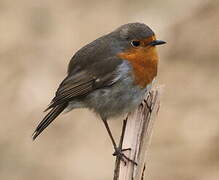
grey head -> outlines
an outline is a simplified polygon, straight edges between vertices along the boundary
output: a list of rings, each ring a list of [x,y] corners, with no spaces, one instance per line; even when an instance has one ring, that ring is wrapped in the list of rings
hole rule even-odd
[[[142,23],[129,23],[124,25],[123,25],[116,29],[114,32],[119,34],[122,39],[130,40],[135,39],[145,39],[154,35],[154,33],[150,27]]]
[[[151,28],[148,26],[142,23],[127,23],[129,24],[125,24],[116,29],[112,32],[107,35],[106,35],[104,39],[112,43],[110,44],[114,51],[118,52],[128,48],[132,46],[130,46],[131,41],[135,40],[139,40],[146,39],[155,35]],[[111,39],[111,41],[108,40]]]
[[[99,38],[88,44],[79,50],[73,57],[69,65],[68,72],[68,73],[73,74],[81,67],[84,67],[89,64],[89,66],[94,62],[96,62],[92,64],[95,64],[100,61],[102,61],[110,57],[115,57],[120,53],[132,47],[133,47],[133,40],[143,40],[151,37],[155,35],[153,31],[146,25],[142,23],[129,23],[121,26],[110,33],[103,36]],[[156,45],[164,43],[163,41],[154,41],[152,45]]]

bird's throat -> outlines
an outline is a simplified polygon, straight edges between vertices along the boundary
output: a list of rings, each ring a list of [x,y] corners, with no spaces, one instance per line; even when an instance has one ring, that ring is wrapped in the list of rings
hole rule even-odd
[[[125,52],[118,54],[119,57],[130,62],[133,68],[133,75],[135,80],[135,84],[139,85],[140,87],[144,88],[153,81],[157,74],[158,58],[156,47],[150,46],[151,47],[133,48],[132,48],[128,50]]]

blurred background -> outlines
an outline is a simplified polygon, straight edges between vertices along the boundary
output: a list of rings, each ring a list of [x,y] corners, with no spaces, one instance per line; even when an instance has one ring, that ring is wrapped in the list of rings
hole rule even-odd
[[[1,96],[0,107],[1,124],[0,129],[0,179],[11,180],[68,180],[72,179],[89,180],[108,180],[112,179],[115,158],[111,156],[113,150],[109,138],[101,121],[92,113],[87,110],[77,110],[59,117],[36,141],[32,143],[31,135],[39,121],[43,118],[45,109],[53,96],[60,82],[65,76],[68,62],[74,53],[83,46],[96,38],[109,32],[121,25],[130,22],[142,22],[148,24],[156,33],[158,38],[169,42],[165,46],[159,47],[160,62],[159,69],[158,84],[165,86],[162,98],[162,105],[155,126],[146,173],[149,180],[215,180],[219,179],[219,112],[218,108],[219,96],[219,68],[219,1],[211,0],[168,0],[164,1],[160,0],[117,0],[107,1],[95,0],[91,1],[79,0],[48,1],[42,0],[33,1],[29,0],[16,1],[0,0],[0,92]],[[114,134],[119,136],[121,125],[121,121],[110,121]]]

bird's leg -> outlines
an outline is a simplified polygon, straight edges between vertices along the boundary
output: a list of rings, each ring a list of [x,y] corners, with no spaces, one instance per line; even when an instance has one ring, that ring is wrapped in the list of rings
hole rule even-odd
[[[114,151],[113,156],[114,156],[118,157],[126,166],[126,161],[129,161],[136,165],[137,165],[137,163],[126,156],[123,152],[129,150],[131,150],[131,148],[128,148],[122,149],[122,144],[124,136],[126,123],[126,120],[124,120],[124,123],[121,137],[119,146],[117,146],[112,134],[112,133],[109,127],[107,120],[104,118],[102,118],[103,121],[107,131],[109,135],[113,145],[115,152]]]

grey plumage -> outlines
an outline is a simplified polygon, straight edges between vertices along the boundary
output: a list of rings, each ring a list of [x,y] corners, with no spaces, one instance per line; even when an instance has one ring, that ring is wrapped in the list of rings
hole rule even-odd
[[[116,55],[131,47],[130,40],[135,39],[143,39],[155,35],[149,27],[144,24],[136,23],[132,23],[121,26],[114,31],[92,42],[79,50],[72,58],[69,64],[67,76],[60,85],[57,90],[55,96],[46,110],[51,110],[40,123],[37,127],[32,138],[35,139],[63,110],[67,111],[76,108],[85,107],[91,109],[105,119],[125,113],[135,108],[142,100],[143,96],[150,86],[150,85],[143,89],[143,88],[137,86],[133,86],[134,80],[131,66],[128,61],[122,59],[117,56]],[[127,102],[133,102],[128,104]]]

